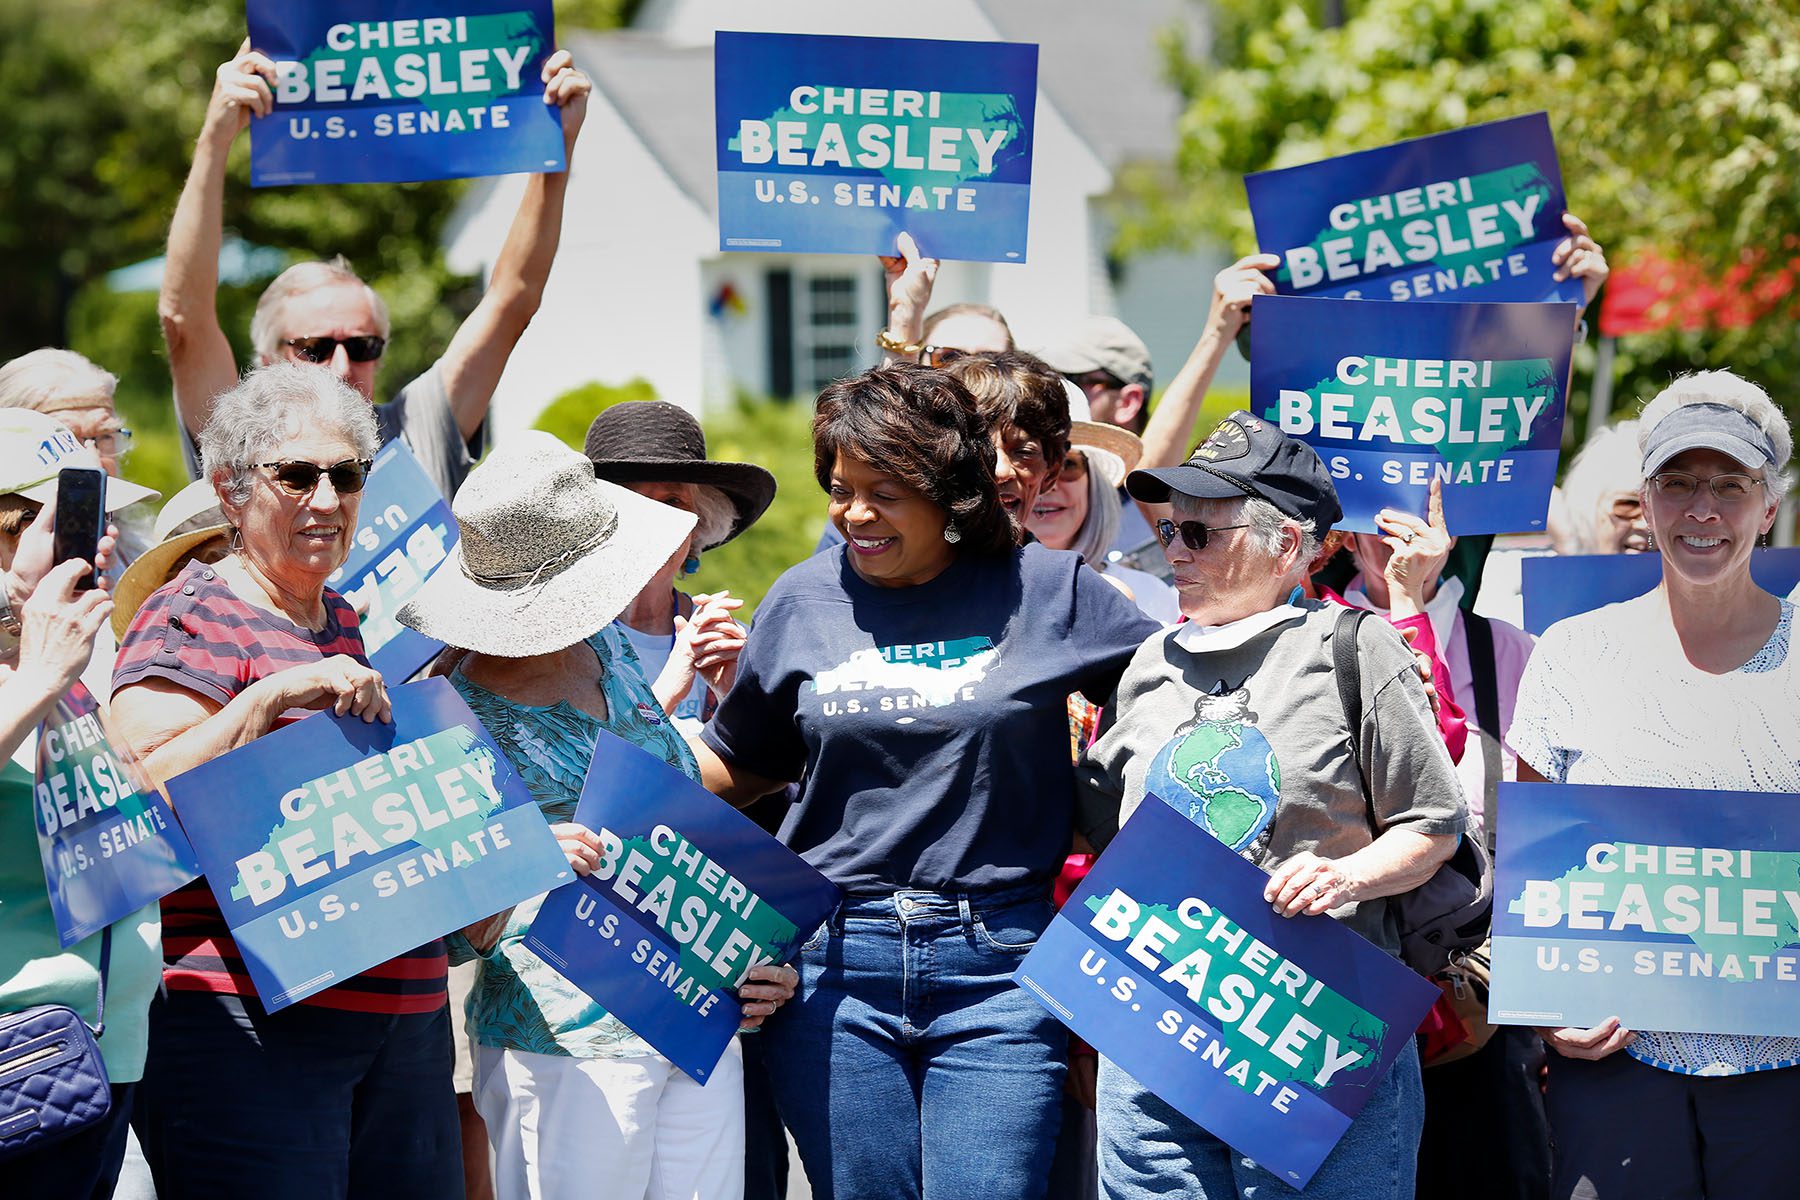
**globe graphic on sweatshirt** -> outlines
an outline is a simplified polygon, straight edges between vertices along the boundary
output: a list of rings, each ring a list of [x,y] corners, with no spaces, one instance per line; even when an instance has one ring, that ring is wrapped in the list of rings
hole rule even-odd
[[[1144,782],[1147,789],[1239,853],[1255,845],[1271,823],[1279,797],[1280,771],[1276,756],[1248,710],[1248,694],[1242,689],[1201,697],[1195,719],[1153,757]]]

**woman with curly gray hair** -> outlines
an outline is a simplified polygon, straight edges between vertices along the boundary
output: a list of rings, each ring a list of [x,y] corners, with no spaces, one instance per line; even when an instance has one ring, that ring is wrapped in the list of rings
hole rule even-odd
[[[159,1194],[164,1200],[240,1193],[252,1178],[257,1194],[278,1197],[381,1195],[394,1199],[456,1194],[462,1184],[446,1005],[446,951],[440,938],[277,1013],[264,1010],[221,912],[203,881],[165,897],[162,990],[152,1006],[140,1134]],[[114,677],[113,714],[123,735],[159,779],[218,757],[316,709],[386,721],[391,710],[382,678],[368,665],[353,609],[325,581],[346,559],[377,436],[367,401],[326,371],[286,363],[254,371],[218,400],[200,441],[205,465],[231,532],[231,552],[216,564],[194,562],[145,601],[125,635]]]

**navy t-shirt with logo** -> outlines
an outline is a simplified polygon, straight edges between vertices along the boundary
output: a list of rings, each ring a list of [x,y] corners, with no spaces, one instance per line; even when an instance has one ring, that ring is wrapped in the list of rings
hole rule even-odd
[[[1159,627],[1075,555],[1033,544],[997,557],[964,556],[924,585],[895,588],[873,586],[854,573],[843,548],[821,552],[783,574],[760,605],[732,689],[701,736],[729,763],[775,780],[803,782],[779,833],[785,843],[853,895],[883,894],[902,888],[981,891],[1052,879],[1068,850],[1074,799],[1066,699],[1074,691],[1104,703],[1137,646]]]

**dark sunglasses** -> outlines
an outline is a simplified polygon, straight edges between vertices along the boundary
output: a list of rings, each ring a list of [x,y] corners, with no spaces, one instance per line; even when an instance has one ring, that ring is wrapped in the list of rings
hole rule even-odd
[[[941,369],[957,359],[965,356],[967,352],[954,347],[929,345],[925,345],[920,347],[919,360],[921,365]]]
[[[384,351],[387,339],[378,335],[359,335],[342,339],[324,336],[285,339],[283,344],[293,348],[300,358],[316,364],[328,363],[342,344],[351,362],[365,363],[379,359]]]
[[[1191,551],[1198,552],[1205,549],[1212,534],[1236,529],[1249,528],[1247,524],[1218,527],[1211,527],[1201,521],[1193,520],[1178,522],[1164,518],[1156,521],[1156,531],[1163,546],[1168,547],[1179,534],[1184,545]]]
[[[305,460],[293,460],[255,464],[258,468],[270,470],[276,483],[292,496],[309,496],[316,488],[321,476],[328,477],[335,492],[340,495],[356,494],[363,489],[372,464],[371,460],[348,459],[326,466],[321,466]]]

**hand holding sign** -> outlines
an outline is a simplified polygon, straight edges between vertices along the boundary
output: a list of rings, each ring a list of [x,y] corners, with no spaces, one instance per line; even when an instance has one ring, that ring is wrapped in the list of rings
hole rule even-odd
[[[564,143],[565,164],[572,151],[585,117],[592,81],[587,75],[574,67],[572,53],[560,49],[545,62],[541,75],[545,85],[544,101],[560,109]]]
[[[1557,245],[1550,262],[1557,268],[1553,277],[1557,282],[1574,277],[1581,280],[1584,295],[1583,306],[1591,302],[1610,273],[1602,248],[1590,235],[1587,225],[1573,213],[1564,212],[1562,221],[1571,234]]]
[[[894,340],[907,345],[918,343],[923,338],[923,321],[930,304],[936,277],[941,265],[940,260],[923,256],[909,232],[901,231],[896,238],[897,255],[881,255],[887,291],[889,316],[887,331]],[[898,361],[897,356],[891,350],[887,354],[888,361]]]
[[[1429,489],[1426,521],[1400,510],[1384,509],[1376,514],[1375,521],[1383,542],[1390,551],[1382,572],[1388,591],[1390,612],[1396,620],[1423,614],[1426,610],[1428,591],[1432,590],[1441,575],[1455,540],[1449,533],[1445,523],[1442,479],[1433,479]]]
[[[272,89],[276,76],[275,63],[265,55],[252,49],[250,41],[246,36],[234,57],[218,67],[203,129],[220,131],[228,141],[246,128],[251,117],[267,117],[273,108],[274,100]]]

